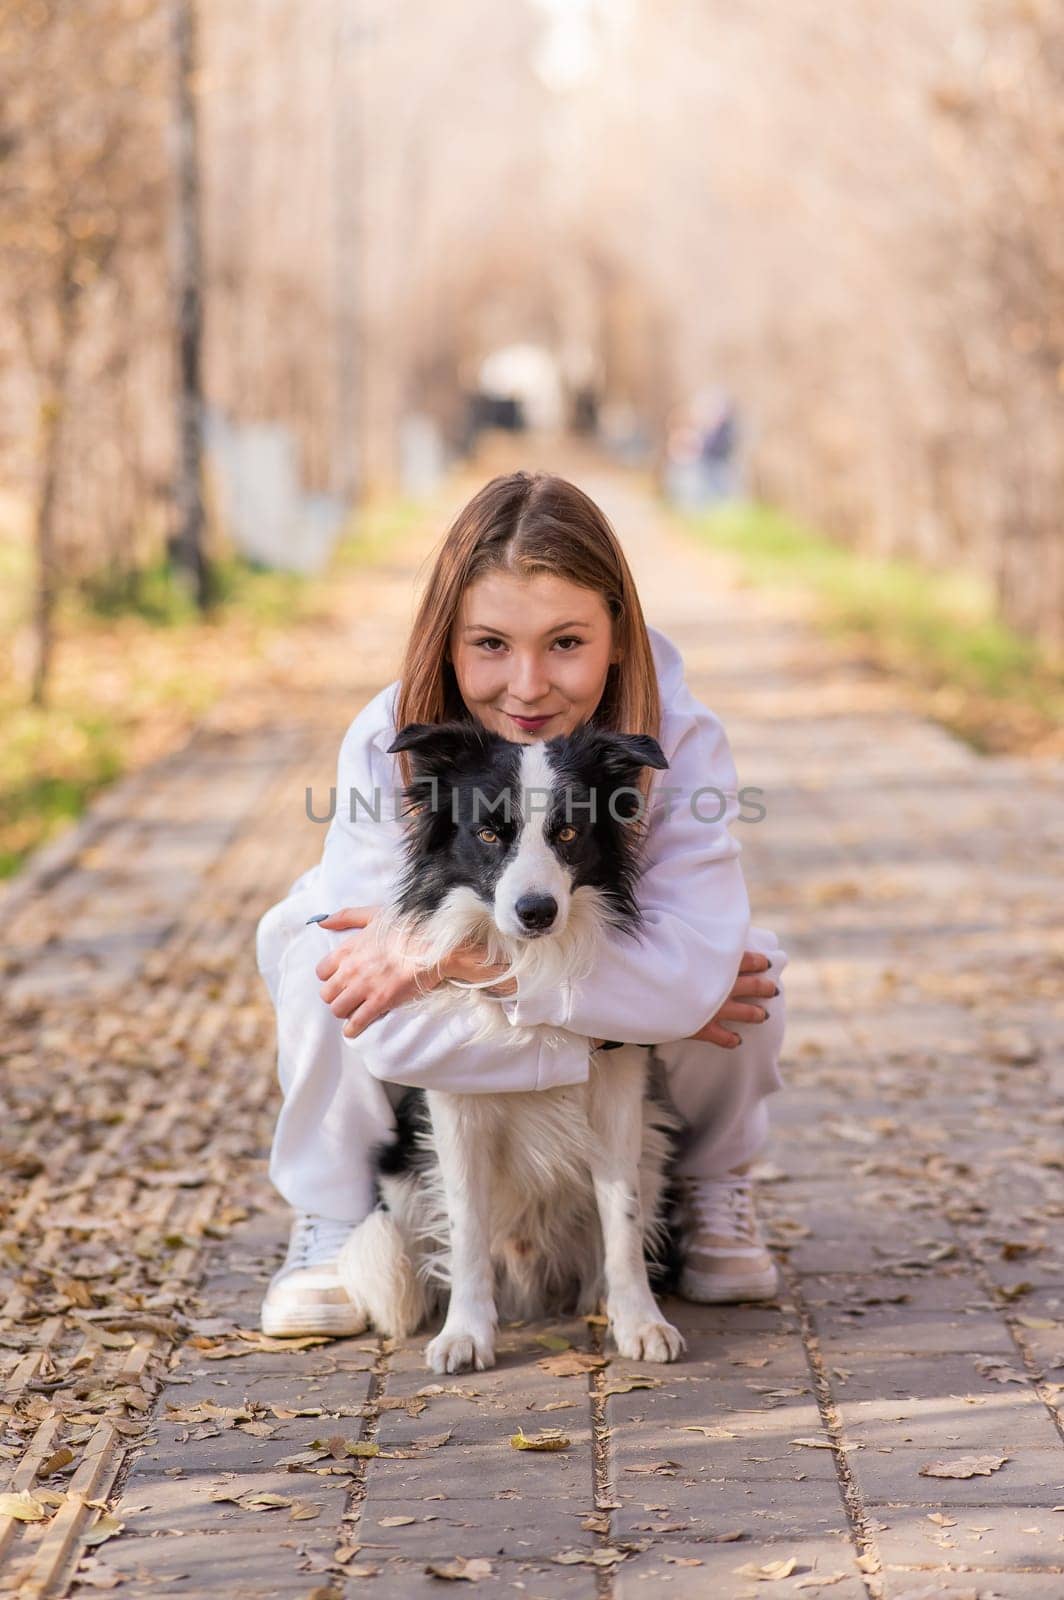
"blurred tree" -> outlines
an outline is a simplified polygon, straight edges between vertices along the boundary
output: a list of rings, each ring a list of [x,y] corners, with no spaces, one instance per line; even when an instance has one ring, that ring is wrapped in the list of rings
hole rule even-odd
[[[71,418],[71,390],[80,347],[95,310],[120,289],[122,248],[134,250],[157,232],[161,196],[159,167],[152,154],[151,108],[158,68],[151,7],[142,0],[0,0],[0,118],[0,194],[5,214],[5,297],[13,313],[36,394],[34,659],[31,692],[34,704],[45,704],[54,647],[54,609],[60,582],[57,517]]]
[[[203,339],[200,152],[196,83],[198,53],[195,0],[169,0],[173,95],[174,205],[174,287],[177,360],[176,408],[177,438],[175,501],[176,525],[171,543],[171,556],[199,606],[205,609],[208,599],[208,572],[204,549],[203,452],[204,410],[202,380],[202,343]]]

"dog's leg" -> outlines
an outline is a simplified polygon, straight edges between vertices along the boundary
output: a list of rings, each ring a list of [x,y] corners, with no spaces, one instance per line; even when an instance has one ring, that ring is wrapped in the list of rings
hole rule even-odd
[[[443,1330],[427,1345],[426,1363],[434,1372],[452,1373],[471,1368],[482,1370],[495,1364],[494,1342],[497,1324],[489,1226],[491,1154],[473,1123],[474,1111],[469,1098],[430,1091],[428,1098],[449,1222],[451,1267],[451,1294]]]
[[[685,1347],[681,1333],[665,1320],[649,1284],[644,1248],[644,1232],[639,1171],[642,1142],[645,1068],[633,1049],[611,1052],[604,1065],[592,1061],[588,1115],[599,1146],[592,1173],[604,1242],[608,1316],[619,1352],[629,1358],[663,1362],[674,1360]]]

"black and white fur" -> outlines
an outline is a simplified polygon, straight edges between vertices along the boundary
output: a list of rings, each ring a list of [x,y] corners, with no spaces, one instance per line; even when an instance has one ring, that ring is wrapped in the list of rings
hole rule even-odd
[[[667,1167],[677,1120],[646,1095],[646,1049],[628,1045],[592,1056],[587,1084],[551,1090],[484,1095],[410,1091],[399,1106],[397,1138],[379,1157],[380,1205],[354,1232],[340,1259],[341,1276],[349,1295],[380,1330],[396,1337],[410,1334],[451,1292],[443,1329],[428,1345],[426,1363],[438,1373],[492,1366],[498,1318],[525,1319],[564,1309],[594,1310],[603,1296],[616,1345],[625,1356],[668,1362],[680,1354],[684,1340],[662,1315],[649,1284],[647,1260],[663,1243]],[[405,793],[410,822],[405,872],[395,899],[371,924],[377,935],[400,936],[416,967],[435,963],[470,938],[486,941],[491,959],[505,963],[524,993],[590,972],[598,943],[607,927],[635,937],[641,921],[635,893],[641,832],[636,781],[642,768],[668,766],[654,739],[584,727],[546,742],[516,745],[471,723],[406,726],[390,748],[410,751],[414,780]],[[497,1038],[501,1052],[533,1034],[511,1025],[497,1000],[480,992],[485,985],[442,984],[418,1003],[435,1010],[472,1007],[479,1036]]]

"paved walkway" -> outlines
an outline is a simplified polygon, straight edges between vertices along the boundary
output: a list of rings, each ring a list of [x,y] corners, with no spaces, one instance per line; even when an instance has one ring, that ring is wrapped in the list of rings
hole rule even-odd
[[[593,1597],[810,1595],[1055,1600],[1064,1594],[1064,1216],[1059,909],[1062,815],[1058,774],[978,758],[908,711],[892,686],[822,644],[796,605],[744,589],[728,566],[664,530],[647,502],[619,479],[584,476],[618,521],[649,614],[684,650],[692,684],[727,720],[744,783],[764,787],[768,820],[741,830],[757,919],[777,928],[789,950],[790,1061],[762,1192],[787,1282],[778,1307],[671,1308],[690,1341],[687,1359],[666,1371],[609,1357],[593,1324],[510,1329],[496,1371],[442,1385],[422,1369],[419,1351],[366,1338],[291,1349],[255,1336],[257,1306],[287,1229],[262,1165],[275,1108],[270,1010],[252,961],[254,921],[320,849],[321,829],[303,818],[305,786],[327,791],[342,730],[359,705],[394,673],[415,571],[432,541],[416,537],[339,596],[351,622],[278,647],[259,689],[219,708],[184,752],[123,783],[1,899],[5,1075],[0,1093],[0,1486],[0,1589],[30,1597],[114,1588],[127,1597],[414,1597],[469,1579],[483,1596]],[[568,1447],[545,1454],[511,1449],[515,1432],[559,1429]]]

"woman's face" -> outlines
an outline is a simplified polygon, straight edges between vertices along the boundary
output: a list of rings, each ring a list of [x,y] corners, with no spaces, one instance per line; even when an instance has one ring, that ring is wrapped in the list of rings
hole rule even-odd
[[[528,578],[495,571],[468,585],[451,632],[450,653],[460,692],[468,710],[486,729],[516,743],[529,743],[567,733],[591,718],[601,699],[611,661],[616,660],[611,617],[601,594],[545,573]]]

